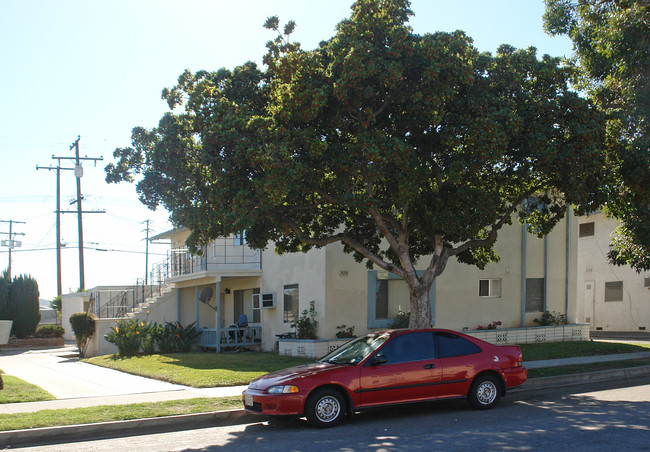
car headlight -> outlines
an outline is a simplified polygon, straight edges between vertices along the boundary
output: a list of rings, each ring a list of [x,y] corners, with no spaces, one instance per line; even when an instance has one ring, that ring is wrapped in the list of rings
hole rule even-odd
[[[297,386],[291,385],[280,385],[278,386],[273,386],[268,388],[266,392],[269,394],[282,394],[295,393],[299,392],[299,390]]]

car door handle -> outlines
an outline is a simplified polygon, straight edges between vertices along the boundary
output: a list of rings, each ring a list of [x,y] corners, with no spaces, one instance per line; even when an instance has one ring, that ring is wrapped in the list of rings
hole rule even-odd
[[[435,368],[435,364],[426,364],[425,366],[424,364],[424,369],[430,369]]]

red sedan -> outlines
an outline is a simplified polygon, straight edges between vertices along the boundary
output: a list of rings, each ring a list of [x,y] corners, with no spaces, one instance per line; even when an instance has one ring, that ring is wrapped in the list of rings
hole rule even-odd
[[[385,405],[448,398],[467,397],[473,406],[479,409],[488,409],[494,407],[506,390],[524,383],[528,373],[522,365],[522,353],[517,345],[494,345],[467,335],[449,330],[433,329],[415,330],[397,330],[370,334],[351,341],[314,363],[290,368],[270,373],[253,380],[243,394],[244,407],[248,412],[278,416],[305,416],[310,424],[317,427],[330,427],[340,423],[346,414],[352,414],[358,410]]]

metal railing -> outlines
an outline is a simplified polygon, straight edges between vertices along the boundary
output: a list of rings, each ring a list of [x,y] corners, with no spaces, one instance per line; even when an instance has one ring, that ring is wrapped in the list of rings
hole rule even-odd
[[[120,289],[101,289],[89,292],[89,305],[88,312],[92,314],[97,318],[123,318],[134,311],[149,299],[161,294],[164,288],[163,283],[155,284],[141,284],[137,280],[136,285],[127,287]]]
[[[246,327],[233,327],[217,329],[203,328],[199,330],[200,334],[198,340],[198,345],[201,347],[215,348],[218,353],[225,348],[232,348],[261,347],[261,326],[248,326]]]

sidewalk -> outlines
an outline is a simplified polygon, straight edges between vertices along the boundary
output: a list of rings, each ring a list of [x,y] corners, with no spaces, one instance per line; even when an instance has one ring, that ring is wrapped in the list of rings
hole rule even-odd
[[[54,396],[58,400],[49,401],[0,404],[0,414],[7,414],[38,411],[45,409],[76,408],[93,406],[151,402],[206,397],[240,396],[246,386],[205,388],[200,389],[146,378],[78,361],[76,347],[65,347],[56,349],[34,350],[4,349],[0,350],[0,368],[3,372],[40,387]]]

